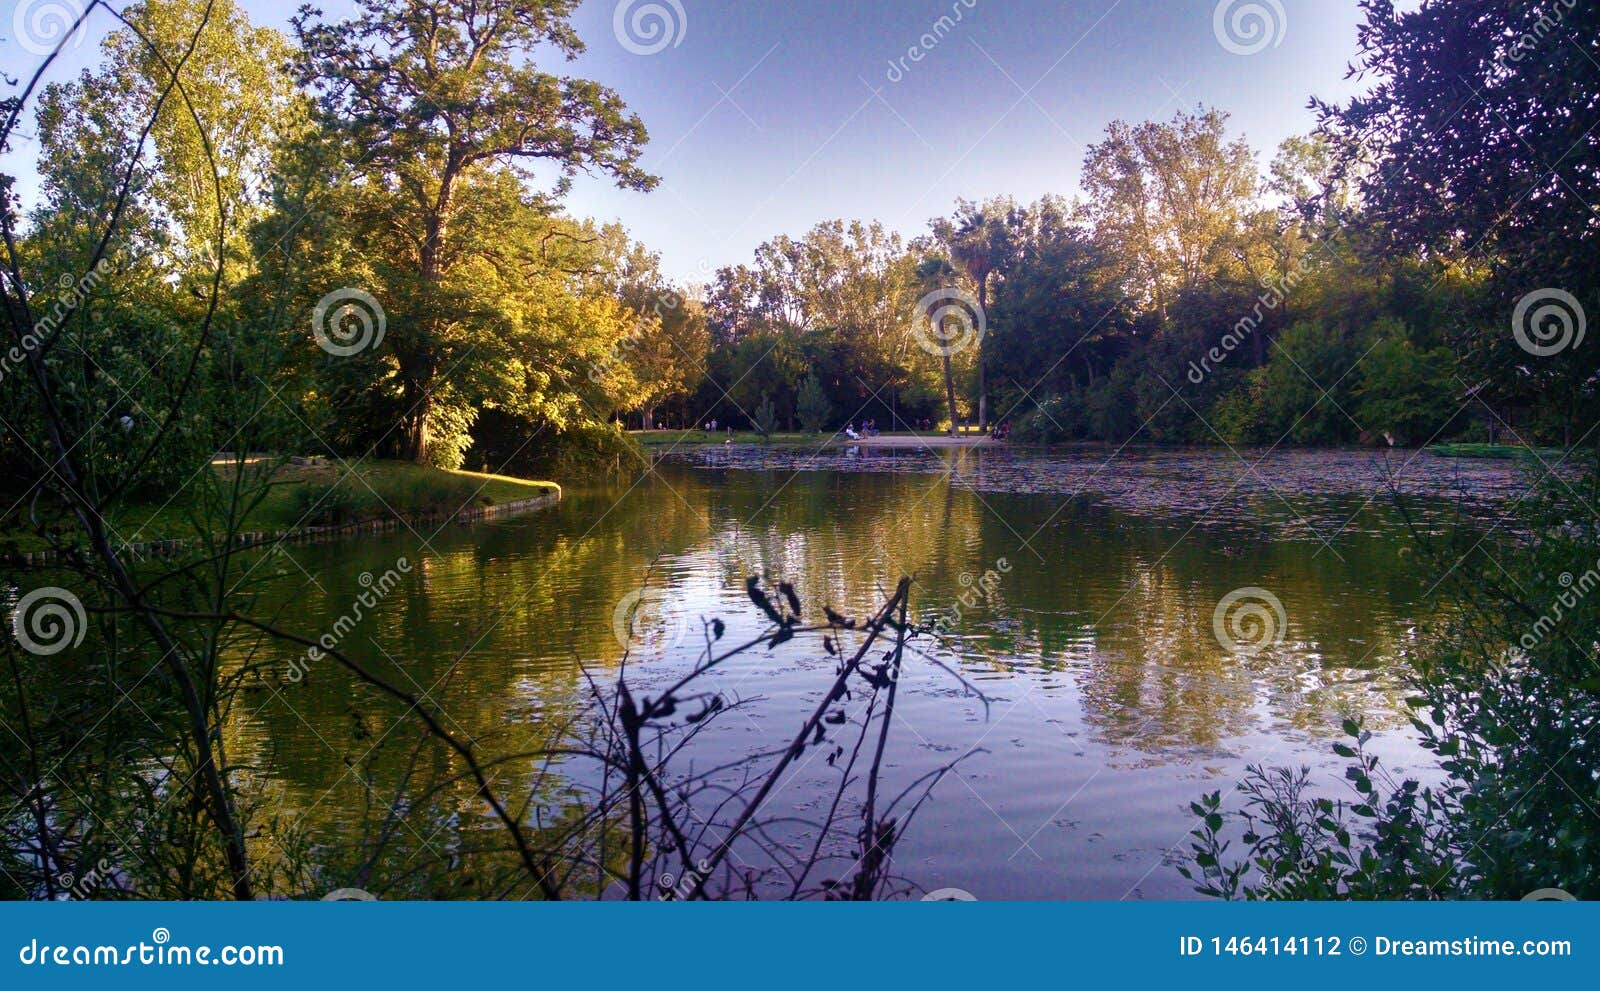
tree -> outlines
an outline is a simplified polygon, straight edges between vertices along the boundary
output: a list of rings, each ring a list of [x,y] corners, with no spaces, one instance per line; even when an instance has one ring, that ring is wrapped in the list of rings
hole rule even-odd
[[[666,400],[691,394],[707,373],[707,356],[711,343],[703,305],[666,280],[659,271],[659,256],[629,239],[618,224],[605,229],[606,261],[601,280],[634,316],[633,327],[619,347],[618,360],[628,366],[637,385],[637,394],[628,408],[640,412],[642,429],[653,429],[656,409]],[[606,370],[597,366],[591,374],[600,375]]]
[[[945,245],[951,257],[977,287],[978,306],[987,327],[989,277],[1002,265],[1007,253],[1007,217],[1016,211],[1010,200],[997,199],[982,205],[960,200],[954,220],[939,220],[934,223],[935,233]],[[978,396],[978,419],[980,432],[986,432],[988,415],[987,363],[988,335],[986,331],[979,336],[977,350]]]
[[[624,188],[650,189],[657,181],[636,165],[647,131],[614,92],[590,80],[557,76],[538,70],[533,59],[546,50],[574,60],[585,48],[569,22],[578,0],[482,0],[469,4],[445,0],[359,0],[357,17],[337,23],[319,22],[320,12],[305,7],[292,21],[304,53],[299,69],[302,81],[319,93],[318,117],[327,137],[345,150],[343,180],[396,231],[398,252],[385,261],[401,276],[383,345],[394,357],[404,398],[402,417],[405,456],[420,461],[428,458],[429,433],[448,368],[446,338],[469,338],[471,350],[500,331],[492,322],[472,320],[472,304],[446,284],[453,269],[497,263],[464,221],[482,189],[499,188],[504,178],[530,179],[535,164],[553,165],[559,177],[552,194],[559,198],[579,169],[610,175]],[[536,211],[544,201],[535,197],[524,205]]]
[[[1350,158],[1359,150],[1374,159],[1356,178],[1374,237],[1382,248],[1440,259],[1470,277],[1480,270],[1493,278],[1481,312],[1456,342],[1476,393],[1516,406],[1559,398],[1567,427],[1595,422],[1593,348],[1572,347],[1579,323],[1593,321],[1600,298],[1600,246],[1593,205],[1600,201],[1600,134],[1592,126],[1600,80],[1600,5],[1570,0],[1425,2],[1403,12],[1390,0],[1362,0],[1361,51],[1350,72],[1380,82],[1342,106],[1315,101],[1325,131]],[[1515,334],[1553,345],[1551,351],[1530,360]],[[1578,302],[1551,307],[1551,290],[1559,290]]]
[[[1258,180],[1253,152],[1242,139],[1228,140],[1226,114],[1212,109],[1192,114],[1180,112],[1170,122],[1129,125],[1119,120],[1110,124],[1104,141],[1089,147],[1084,163],[1082,183],[1098,235],[1111,245],[1122,263],[1129,291],[1164,319],[1177,294],[1200,285],[1227,264],[1226,246],[1235,237],[1256,195]]]
[[[1133,343],[1133,313],[1118,284],[1115,261],[1065,202],[1049,196],[1033,204],[1013,210],[1008,221],[1010,254],[1002,292],[998,292],[988,311],[989,324],[1005,343],[988,358],[991,387],[999,399],[1009,392],[1012,405],[1040,390],[1044,395],[1074,393],[1094,386]],[[999,415],[1008,415],[1004,404]]]
[[[809,432],[822,432],[832,415],[832,409],[821,383],[814,372],[806,377],[801,386],[797,401],[797,413],[803,428]]]
[[[1405,338],[1405,328],[1391,321],[1373,330],[1380,337],[1362,360],[1355,394],[1359,402],[1353,414],[1369,431],[1386,433],[1398,445],[1430,443],[1455,413],[1455,363],[1453,354],[1444,347],[1421,350]]]
[[[105,63],[70,82],[46,87],[39,111],[42,153],[39,168],[51,204],[109,207],[102,199],[120,174],[120,162],[105,157],[119,147],[114,138],[131,139],[149,118],[151,155],[139,164],[138,207],[128,218],[127,236],[146,250],[159,250],[183,268],[209,274],[214,267],[220,231],[230,231],[224,245],[231,265],[247,261],[243,232],[262,215],[268,186],[282,142],[299,134],[308,121],[308,108],[286,69],[293,47],[278,31],[254,26],[232,0],[147,0],[124,10],[129,27],[110,33],[103,44]],[[166,53],[182,49],[192,36],[198,40],[184,66],[181,92],[163,101],[159,98],[170,77]]]
[[[934,256],[926,259],[919,264],[916,271],[920,283],[927,292],[934,292],[954,284],[956,272],[948,260],[942,257]],[[949,421],[949,435],[953,438],[957,436],[958,412],[956,404],[950,347],[940,347],[944,382]],[[941,332],[941,340],[949,340]]]
[[[768,397],[763,399],[751,416],[752,427],[759,434],[763,441],[769,441],[778,428],[778,415],[772,398]]]
[[[855,410],[878,409],[892,419],[900,415],[904,393],[931,408],[928,383],[932,371],[930,357],[917,345],[915,336],[917,287],[914,258],[900,238],[877,223],[835,220],[816,225],[801,238],[779,236],[757,247],[753,264],[722,268],[707,293],[706,313],[712,339],[720,347],[739,351],[749,339],[783,340],[807,350],[806,358],[833,404]],[[736,387],[730,386],[736,401],[743,402]]]

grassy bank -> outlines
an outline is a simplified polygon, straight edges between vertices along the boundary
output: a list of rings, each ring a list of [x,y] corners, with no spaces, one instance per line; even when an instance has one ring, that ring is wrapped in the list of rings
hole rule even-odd
[[[1555,448],[1539,448],[1520,445],[1513,445],[1478,443],[1433,444],[1425,448],[1426,452],[1441,457],[1499,459],[1509,459],[1535,457],[1560,460],[1563,456],[1563,451]]]
[[[522,501],[561,491],[557,483],[464,471],[453,471],[399,461],[365,460],[341,464],[333,462],[273,465],[260,461],[245,464],[244,474],[260,473],[241,487],[252,495],[260,494],[238,528],[241,532],[286,532],[307,527],[444,516],[471,509]],[[202,494],[210,488],[197,481],[169,499],[131,502],[108,513],[108,521],[118,542],[131,544],[193,537]],[[50,545],[30,531],[0,533],[0,553],[22,553],[46,549]],[[226,490],[241,467],[234,461],[217,461],[210,466]]]

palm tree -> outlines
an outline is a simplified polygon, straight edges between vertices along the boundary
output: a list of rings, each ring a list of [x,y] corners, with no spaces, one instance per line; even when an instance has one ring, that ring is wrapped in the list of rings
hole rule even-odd
[[[916,276],[926,294],[954,285],[956,275],[955,270],[945,258],[934,256],[925,259],[917,265]],[[941,346],[940,350],[950,423],[949,434],[953,439],[957,436],[957,412],[950,350],[949,346]],[[940,328],[941,341],[945,339]]]
[[[1000,265],[1003,257],[1006,232],[1005,218],[1002,214],[1006,202],[996,200],[982,206],[962,201],[959,205],[954,225],[945,220],[936,226],[936,231],[948,247],[951,256],[977,287],[979,309],[987,322],[989,278]],[[980,431],[987,431],[986,337],[986,332],[979,337],[977,362],[978,374],[978,418]]]
[[[956,261],[977,286],[980,312],[986,313],[987,280],[993,265],[993,257],[988,245],[976,236],[957,241],[952,247],[952,254]],[[987,399],[985,361],[985,334],[979,337],[977,359],[978,381],[978,418],[980,433],[985,432],[987,420]]]

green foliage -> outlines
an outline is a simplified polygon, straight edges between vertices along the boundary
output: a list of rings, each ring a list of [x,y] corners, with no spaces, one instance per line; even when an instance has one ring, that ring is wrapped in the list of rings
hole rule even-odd
[[[1447,831],[1439,820],[1439,797],[1412,779],[1398,785],[1385,781],[1378,759],[1364,751],[1371,734],[1351,719],[1343,727],[1351,742],[1334,745],[1337,752],[1353,760],[1346,776],[1350,796],[1338,799],[1315,795],[1308,769],[1249,767],[1237,790],[1242,797],[1242,809],[1227,813],[1221,792],[1211,792],[1190,805],[1199,822],[1191,835],[1190,861],[1178,869],[1202,893],[1216,898],[1255,900],[1423,900],[1448,896],[1457,854],[1451,851]],[[1230,860],[1228,851],[1236,840],[1242,844],[1242,857]]]
[[[1082,425],[1082,412],[1070,398],[1061,396],[1049,396],[1042,400],[1032,409],[1018,416],[1012,426],[1012,436],[1017,442],[1032,443],[1055,443],[1078,439],[1082,434],[1081,429],[1073,429]]]
[[[1249,377],[1240,389],[1224,394],[1216,403],[1207,417],[1223,440],[1232,446],[1270,444],[1277,438],[1270,436],[1266,424],[1261,391],[1263,384],[1259,377]]]
[[[1391,776],[1366,746],[1371,734],[1348,719],[1335,752],[1346,760],[1347,798],[1309,797],[1313,785],[1306,771],[1253,769],[1241,785],[1244,809],[1228,814],[1218,792],[1203,798],[1194,808],[1199,819],[1185,872],[1203,893],[1226,898],[1463,898],[1518,899],[1541,888],[1558,888],[1586,900],[1600,895],[1600,830],[1592,814],[1593,782],[1600,779],[1600,747],[1590,730],[1600,716],[1600,679],[1595,676],[1594,645],[1600,638],[1600,470],[1593,460],[1582,479],[1541,481],[1520,524],[1532,538],[1485,548],[1480,535],[1463,533],[1457,546],[1422,545],[1447,576],[1454,605],[1450,620],[1430,631],[1410,670],[1412,725],[1447,777],[1433,786]],[[1226,859],[1234,840],[1243,842],[1242,855]]]
[[[1353,406],[1353,375],[1360,352],[1351,346],[1343,329],[1309,321],[1292,325],[1276,340],[1273,359],[1255,374],[1268,436],[1286,436],[1290,443],[1306,445],[1347,443],[1356,439],[1361,425],[1351,420],[1348,412]]]
[[[420,462],[459,464],[474,411],[495,404],[523,416],[533,426],[563,427],[592,415],[584,391],[591,386],[619,401],[638,384],[625,364],[611,360],[635,323],[611,292],[592,293],[570,275],[596,265],[595,235],[553,213],[550,200],[528,194],[520,166],[536,161],[552,165],[558,174],[556,197],[580,169],[609,175],[626,188],[649,189],[656,181],[636,166],[647,132],[614,92],[591,81],[540,72],[535,59],[547,51],[573,58],[583,47],[569,23],[573,5],[563,2],[469,5],[430,0],[398,9],[377,0],[360,0],[356,17],[332,23],[308,6],[292,21],[301,46],[300,81],[316,87],[319,132],[311,143],[328,151],[307,156],[308,165],[334,158],[339,167],[319,183],[319,212],[340,218],[332,251],[354,262],[342,270],[365,272],[360,286],[379,300],[388,320],[381,346],[399,411],[398,454]],[[308,285],[308,304],[330,287]],[[370,55],[374,44],[386,53],[376,64]]]
[[[797,400],[797,414],[802,426],[807,432],[822,432],[832,416],[832,408],[825,391],[816,375],[812,372],[802,383]]]
[[[1382,338],[1371,349],[1361,363],[1359,382],[1354,391],[1357,399],[1355,418],[1370,430],[1388,431],[1400,445],[1427,443],[1446,427],[1456,408],[1454,400],[1459,389],[1455,377],[1455,360],[1450,351],[1443,347],[1421,350],[1404,337],[1404,328],[1392,326],[1377,329]]]
[[[1452,343],[1467,369],[1462,378],[1496,409],[1528,409],[1533,413],[1518,430],[1566,445],[1592,427],[1600,413],[1594,394],[1592,349],[1572,347],[1531,360],[1507,330],[1518,301],[1542,287],[1559,287],[1586,309],[1591,326],[1600,303],[1600,239],[1594,236],[1592,204],[1600,197],[1600,145],[1588,137],[1572,108],[1592,106],[1600,75],[1591,42],[1600,35],[1600,5],[1564,0],[1396,5],[1385,0],[1363,0],[1362,48],[1352,70],[1368,78],[1388,80],[1339,105],[1315,101],[1324,126],[1357,182],[1362,209],[1391,252],[1456,258],[1482,284]],[[1456,107],[1439,95],[1459,88],[1478,95],[1470,108]]]
[[[775,406],[770,398],[765,398],[757,407],[751,417],[753,428],[764,441],[770,441],[772,435],[777,431],[779,424]]]

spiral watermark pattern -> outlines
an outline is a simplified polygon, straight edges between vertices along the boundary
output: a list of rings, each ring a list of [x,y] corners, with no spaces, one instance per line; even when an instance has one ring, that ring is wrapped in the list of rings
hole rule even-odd
[[[1287,617],[1282,602],[1271,592],[1261,587],[1243,587],[1230,592],[1219,601],[1213,613],[1213,632],[1219,644],[1234,654],[1254,654],[1282,642],[1286,633]]]
[[[1515,307],[1512,318],[1513,334],[1518,344],[1525,352],[1536,357],[1547,357],[1581,345],[1586,331],[1586,314],[1583,307],[1573,295],[1563,290],[1552,288],[1541,288],[1522,297]]]
[[[681,645],[686,638],[688,627],[687,618],[679,604],[669,599],[663,590],[654,588],[642,588],[624,595],[613,609],[612,630],[618,643],[625,651],[647,646],[662,650],[669,650]]]
[[[653,55],[682,44],[687,32],[687,14],[680,0],[619,0],[614,10],[613,23],[615,37],[624,49],[635,55]]]
[[[19,0],[12,16],[12,36],[23,50],[37,56],[45,56],[59,48],[70,47],[75,48],[82,44],[84,32],[73,28],[84,15],[86,5],[80,0]]]
[[[327,294],[317,303],[312,316],[313,334],[319,346],[329,354],[339,357],[348,357],[379,346],[385,336],[387,324],[386,313],[377,299],[363,290],[351,287],[343,287]]]
[[[21,598],[12,612],[11,623],[13,634],[23,649],[40,656],[47,656],[81,645],[87,631],[87,616],[81,601],[71,592],[60,587],[48,586],[34,590]]]
[[[1541,888],[1533,891],[1523,897],[1521,901],[1577,901],[1577,897],[1560,888]]]
[[[1282,44],[1287,30],[1287,16],[1280,0],[1219,0],[1213,12],[1213,31],[1218,42],[1227,51],[1235,55],[1248,56],[1257,54],[1270,47],[1275,48]]]
[[[378,900],[376,896],[370,892],[359,888],[348,887],[336,889],[323,896],[322,901],[347,902],[370,902]]]
[[[983,309],[971,294],[957,288],[943,288],[926,294],[917,303],[913,332],[918,344],[928,353],[938,356],[954,356],[976,347],[986,334],[986,316]]]
[[[170,931],[164,927],[157,927],[152,931],[151,938],[152,942],[157,945],[164,945],[170,942],[171,936]]]
[[[931,891],[924,895],[921,900],[925,902],[974,902],[978,900],[975,895],[964,889],[949,887]]]

